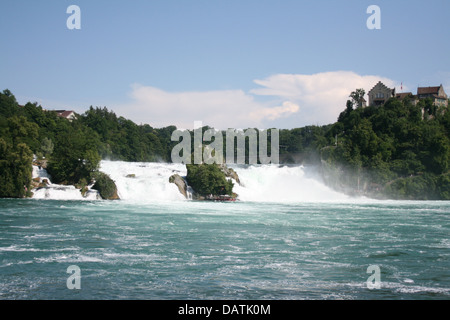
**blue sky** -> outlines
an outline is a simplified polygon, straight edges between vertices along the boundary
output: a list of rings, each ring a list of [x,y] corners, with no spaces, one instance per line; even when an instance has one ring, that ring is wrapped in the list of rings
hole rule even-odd
[[[385,0],[322,0],[310,1],[288,0],[135,0],[131,1],[81,0],[42,0],[38,1],[2,0],[0,4],[0,28],[2,32],[2,45],[0,51],[0,89],[10,89],[20,103],[36,101],[47,109],[69,109],[82,113],[90,106],[104,106],[133,121],[159,127],[175,124],[179,127],[192,127],[195,120],[217,127],[268,127],[291,128],[314,124],[327,124],[335,121],[351,91],[361,87],[368,91],[380,80],[390,86],[415,93],[417,86],[431,86],[443,84],[446,92],[450,94],[450,29],[449,25],[450,1]],[[381,10],[381,30],[369,30],[366,26],[368,5],[377,4]],[[81,12],[81,30],[69,30],[66,26],[68,5],[79,5]]]

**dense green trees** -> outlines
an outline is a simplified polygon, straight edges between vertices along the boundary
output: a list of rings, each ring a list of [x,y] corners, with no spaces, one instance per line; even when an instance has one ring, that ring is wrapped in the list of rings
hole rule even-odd
[[[19,183],[23,186],[28,186],[31,179],[31,163],[33,153],[40,157],[46,157],[48,161],[48,170],[52,177],[53,182],[58,183],[78,184],[81,179],[90,180],[90,174],[96,170],[101,159],[97,151],[101,142],[96,132],[77,121],[71,121],[57,116],[55,112],[47,112],[35,103],[28,103],[24,106],[18,106],[14,96],[6,89],[0,96],[0,137],[10,146],[7,156],[14,155],[14,150],[21,148],[20,155],[29,154],[26,178],[18,178],[25,175],[14,174],[17,178],[15,185]],[[17,192],[7,192],[2,196],[23,196],[23,194]],[[14,172],[10,170],[2,173],[6,176]]]
[[[58,128],[59,133],[56,138],[54,150],[51,156],[47,170],[48,170],[54,182],[66,184],[77,184],[82,178],[89,180],[91,173],[97,170],[101,159],[98,153],[100,142],[97,136],[92,132],[86,133],[82,128],[75,128],[71,125],[63,126],[65,128]]]
[[[173,126],[156,130],[148,125],[138,125],[122,117],[118,117],[106,108],[91,108],[82,115],[77,115],[77,119],[72,121],[57,116],[56,112],[46,111],[36,103],[28,103],[24,106],[19,106],[13,94],[7,89],[0,93],[0,197],[23,197],[29,189],[31,178],[31,165],[33,153],[40,158],[45,157],[48,162],[47,169],[51,175],[54,183],[84,185],[93,178],[92,174],[97,172],[101,158],[130,161],[170,161],[170,153],[174,144],[171,140],[171,134],[177,128]]]
[[[29,194],[30,185],[32,173],[31,162],[33,157],[33,153],[31,147],[37,145],[38,126],[34,123],[28,121],[26,117],[17,112],[17,103],[15,98],[9,90],[4,90],[0,95],[0,197],[12,197],[16,198],[23,197]]]
[[[322,155],[327,164],[335,168],[340,168],[342,174],[334,176],[334,180],[345,181],[347,189],[351,184],[360,192],[397,198],[416,199],[445,199],[450,192],[447,180],[449,167],[450,145],[448,126],[449,113],[434,106],[431,100],[421,100],[417,105],[413,105],[408,99],[402,100],[391,98],[384,106],[352,109],[347,107],[338,118],[338,122],[334,124],[326,134],[329,141],[336,135],[339,142],[337,146],[323,150]],[[333,181],[333,185],[338,185],[337,181]]]
[[[13,145],[7,142],[2,138],[0,138],[0,198],[5,197],[20,198],[29,195],[30,184],[32,172],[31,163],[33,155],[29,147],[24,143],[18,143],[17,145]]]
[[[171,140],[171,134],[177,128],[173,126],[160,129],[153,128],[147,124],[143,125],[138,125],[133,122],[122,117],[117,117],[114,112],[110,111],[106,108],[94,108],[92,106],[84,114],[80,116],[80,122],[87,127],[92,129],[98,134],[101,141],[99,148],[100,156],[104,159],[145,162],[143,161],[164,161],[169,162],[172,148],[175,144]]]
[[[326,135],[331,125],[325,126],[308,126],[301,128],[297,128],[289,130],[287,129],[283,129],[279,131],[280,139],[279,143],[280,147],[280,161],[284,163],[317,163],[320,159],[320,150],[328,145],[332,142],[327,139]]]

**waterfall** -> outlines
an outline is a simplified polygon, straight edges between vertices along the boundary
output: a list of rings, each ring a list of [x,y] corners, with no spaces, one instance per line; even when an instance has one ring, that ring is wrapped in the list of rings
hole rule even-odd
[[[32,189],[34,199],[40,199],[63,200],[96,200],[101,198],[96,190],[91,189],[92,185],[88,186],[88,190],[84,196],[82,194],[79,189],[75,188],[74,186],[68,185],[69,186],[63,185],[53,184],[51,181],[51,177],[45,169],[39,166],[33,165],[32,169],[32,178],[40,183],[45,183],[48,185],[45,187]]]
[[[331,189],[321,182],[312,169],[301,166],[289,166],[267,165],[249,166],[229,165],[235,170],[239,177],[241,186],[235,181],[234,191],[239,195],[238,199],[242,201],[269,202],[322,202],[347,200],[348,197]],[[178,164],[111,161],[102,160],[100,166],[100,171],[106,173],[115,181],[120,199],[130,201],[144,203],[162,201],[182,201],[186,200],[174,183],[169,183],[169,179],[174,173],[184,177],[187,173],[185,165]],[[72,186],[64,186],[51,183],[51,178],[44,169],[33,166],[33,178],[40,178],[40,183],[46,178],[49,184],[46,188],[33,189],[34,194],[33,198],[40,199],[79,200],[94,200],[99,199],[98,192],[89,188],[87,194],[83,197],[79,190]],[[192,199],[193,189],[188,186],[188,200]]]
[[[174,174],[178,174],[183,177],[187,175],[186,167],[181,164],[155,163],[133,162],[111,161],[102,161],[99,170],[109,175],[115,181],[120,199],[125,200],[129,200],[141,202],[167,201],[185,200],[184,196],[180,193],[176,185],[169,182],[169,178]]]
[[[348,197],[329,188],[318,179],[313,170],[300,166],[280,166],[276,165],[244,166],[231,165],[240,178],[241,186],[235,181],[234,191],[239,195],[239,199],[243,201],[272,202],[315,202],[338,201],[348,199]],[[187,172],[185,165],[179,164],[157,163],[142,163],[102,161],[100,170],[106,173],[115,181],[118,188],[119,197],[124,200],[131,200],[145,202],[149,202],[161,200],[185,200],[174,183],[169,183],[169,177],[174,174],[185,176]],[[188,186],[188,192],[192,193],[192,189]]]
[[[318,174],[311,168],[300,166],[259,165],[261,166],[253,166],[241,167],[237,166],[233,168],[236,171],[243,186],[235,184],[234,191],[238,194],[240,199],[244,201],[271,202],[323,202],[340,201],[348,199],[348,196],[337,192],[331,189],[321,182]]]

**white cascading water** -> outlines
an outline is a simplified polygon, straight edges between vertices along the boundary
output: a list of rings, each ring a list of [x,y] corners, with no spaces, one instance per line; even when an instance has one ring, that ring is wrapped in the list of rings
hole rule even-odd
[[[125,200],[129,200],[141,202],[149,202],[161,200],[185,200],[184,196],[179,192],[178,187],[174,184],[169,182],[169,178],[174,174],[178,174],[181,176],[185,176],[187,172],[185,166],[181,164],[155,163],[123,162],[121,161],[101,161],[100,170],[108,175],[115,181],[120,199]]]
[[[269,202],[313,202],[344,201],[350,197],[332,190],[317,179],[307,174],[308,169],[301,166],[288,166],[268,165],[243,167],[231,165],[240,178],[241,186],[235,181],[234,191],[239,195],[239,200],[244,201]],[[185,165],[164,163],[148,163],[109,161],[103,160],[100,166],[100,171],[106,173],[115,181],[120,199],[141,203],[161,201],[181,201],[186,200],[175,184],[169,182],[169,177],[176,173],[183,177],[187,174]],[[42,180],[47,179],[50,184],[47,188],[33,190],[34,194],[33,198],[40,199],[79,200],[95,200],[99,198],[97,190],[89,190],[87,196],[83,197],[78,189],[72,186],[66,186],[51,184],[51,179],[45,170],[33,166],[33,178],[38,177]]]
[[[34,179],[39,178],[40,183],[44,182],[45,179],[48,184],[47,187],[35,189],[32,190],[34,199],[41,199],[64,200],[94,200],[101,199],[97,191],[89,189],[84,197],[79,190],[72,186],[53,184],[51,181],[51,177],[46,170],[40,167],[33,165],[32,178]]]
[[[332,190],[318,180],[306,175],[306,169],[301,166],[287,166],[266,165],[262,166],[251,166],[247,167],[231,166],[237,173],[243,186],[235,184],[234,191],[239,195],[239,199],[243,201],[272,202],[315,202],[338,201],[348,199],[348,197]],[[124,200],[133,200],[142,202],[164,200],[185,200],[174,183],[169,183],[169,177],[176,173],[182,176],[186,176],[186,167],[181,164],[153,163],[136,163],[124,162],[102,161],[100,170],[106,173],[116,182],[120,198]]]

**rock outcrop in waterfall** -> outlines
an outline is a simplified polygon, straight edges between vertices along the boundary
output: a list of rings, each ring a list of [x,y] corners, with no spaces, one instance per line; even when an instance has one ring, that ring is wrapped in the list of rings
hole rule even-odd
[[[224,164],[219,165],[215,164],[201,164],[197,165],[186,165],[187,169],[187,177],[182,177],[176,173],[169,178],[169,183],[174,183],[178,188],[181,194],[187,199],[190,197],[195,200],[237,200],[238,195],[232,191],[234,183],[232,181],[236,181],[240,186],[241,184],[239,177],[235,171]],[[190,188],[192,192],[188,192]]]

